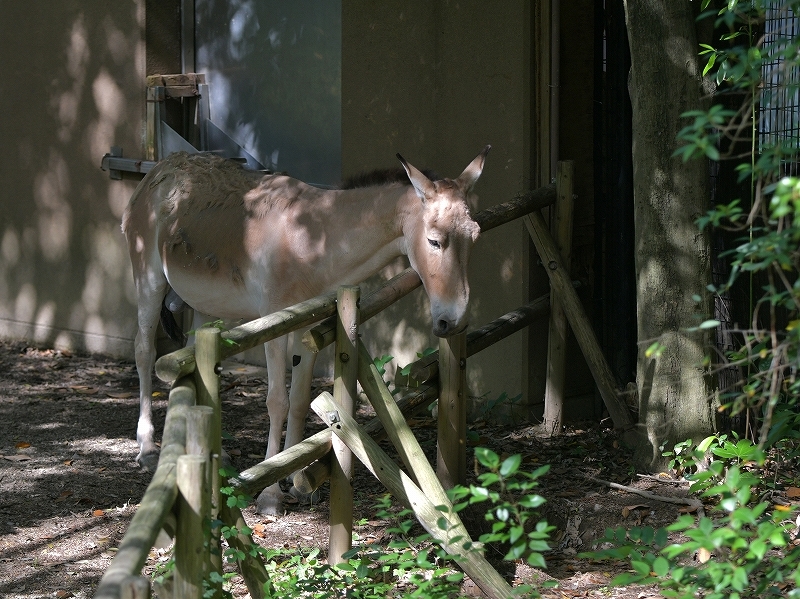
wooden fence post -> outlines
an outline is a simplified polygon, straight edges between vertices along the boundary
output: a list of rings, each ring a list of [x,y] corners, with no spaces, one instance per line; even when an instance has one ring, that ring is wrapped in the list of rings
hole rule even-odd
[[[120,584],[120,599],[150,599],[151,595],[151,590],[150,581],[146,576],[132,575],[123,580]]]
[[[358,352],[357,348],[359,319],[358,308],[360,288],[352,286],[339,287],[337,295],[337,330],[335,346],[334,375],[334,398],[339,410],[353,417],[357,387],[358,361]],[[352,482],[353,466],[352,453],[339,438],[335,436],[332,440],[334,458],[331,465],[330,490],[330,528],[328,561],[331,565],[344,562],[343,556],[352,546],[353,498]]]
[[[211,477],[209,482],[211,502],[210,513],[212,520],[219,520],[220,496],[220,478],[219,473],[221,449],[221,405],[219,393],[219,376],[221,368],[221,331],[214,327],[204,327],[197,330],[195,350],[196,364],[195,377],[198,405],[211,407],[213,411],[210,429]],[[212,529],[209,541],[211,570],[222,574],[222,560],[219,537],[219,528]]]
[[[182,455],[177,462],[177,481],[179,493],[178,502],[178,519],[174,551],[175,560],[174,587],[174,596],[183,599],[203,599],[203,582],[206,572],[206,558],[207,546],[205,542],[205,524],[210,517],[210,495],[207,478],[208,457],[196,455]]]
[[[543,429],[546,435],[558,435],[562,426],[564,405],[566,345],[568,329],[566,316],[557,291],[553,290],[550,295],[551,307],[549,326],[547,367],[544,409]],[[554,238],[567,274],[570,268],[573,212],[573,181],[574,161],[559,161],[557,168],[556,191],[557,197],[554,209],[554,219],[553,224]]]
[[[466,484],[466,334],[462,333],[448,338],[441,339],[439,345],[439,383],[437,465],[437,477],[446,490],[458,484]]]

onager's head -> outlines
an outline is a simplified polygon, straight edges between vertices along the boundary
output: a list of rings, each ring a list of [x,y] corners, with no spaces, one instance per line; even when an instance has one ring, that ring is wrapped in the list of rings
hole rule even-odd
[[[398,155],[423,205],[422,217],[413,230],[407,231],[408,254],[411,265],[420,276],[430,301],[433,332],[436,336],[447,337],[463,331],[467,325],[467,313],[469,298],[469,287],[467,270],[470,252],[480,233],[480,227],[471,217],[467,200],[482,171],[490,146],[486,148],[471,162],[456,180],[446,179],[433,182]]]

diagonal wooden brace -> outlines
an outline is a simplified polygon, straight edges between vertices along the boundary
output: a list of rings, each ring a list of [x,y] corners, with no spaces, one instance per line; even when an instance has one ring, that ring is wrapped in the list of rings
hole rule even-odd
[[[556,246],[540,213],[536,212],[523,218],[525,224],[549,277],[552,288],[557,292],[568,320],[583,353],[616,429],[628,429],[634,426],[630,413],[618,394],[615,385],[613,375],[603,355],[589,320],[573,287]]]
[[[490,564],[470,538],[465,528],[456,514],[438,509],[427,495],[386,454],[370,436],[348,414],[340,412],[331,395],[325,391],[312,402],[311,408],[351,450],[356,457],[373,473],[402,504],[413,511],[425,530],[441,543],[446,552],[454,557],[459,565],[472,579],[490,599],[507,599],[512,596],[512,589]],[[449,522],[446,530],[439,527],[439,521],[444,517]]]

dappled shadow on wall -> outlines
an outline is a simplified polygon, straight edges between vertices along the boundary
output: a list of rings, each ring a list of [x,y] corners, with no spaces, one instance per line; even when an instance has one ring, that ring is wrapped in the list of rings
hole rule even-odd
[[[30,105],[20,111],[29,123],[14,140],[17,152],[16,176],[11,185],[14,197],[0,226],[0,336],[26,338],[42,344],[115,353],[130,353],[135,316],[135,302],[130,270],[119,225],[122,212],[137,180],[111,181],[98,167],[100,159],[110,146],[123,140],[131,147],[139,147],[139,124],[130,115],[139,116],[140,107],[130,101],[140,91],[143,71],[143,8],[133,4],[109,7],[107,13],[92,13],[67,7],[36,22],[35,30],[19,32],[20,36],[48,37],[50,44],[29,59],[33,66],[43,62],[48,67],[34,81]]]

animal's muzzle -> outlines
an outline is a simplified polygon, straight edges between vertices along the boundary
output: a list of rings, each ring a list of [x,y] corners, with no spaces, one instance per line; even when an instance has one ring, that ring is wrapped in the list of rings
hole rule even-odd
[[[433,331],[434,335],[441,338],[451,337],[464,331],[469,324],[465,322],[458,322],[441,318],[434,322]]]

